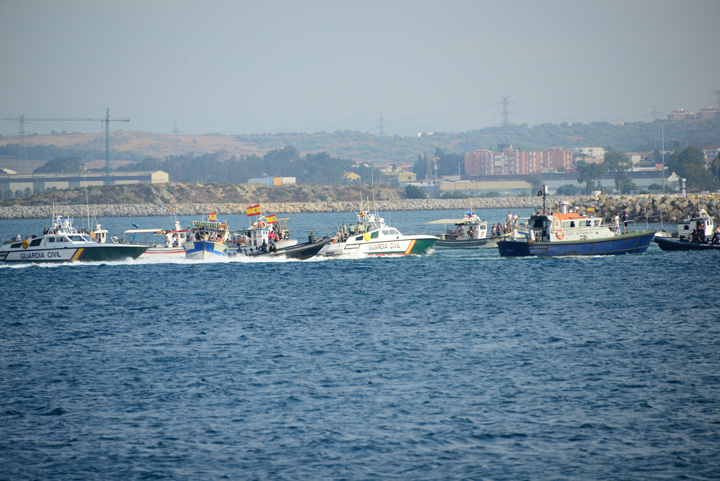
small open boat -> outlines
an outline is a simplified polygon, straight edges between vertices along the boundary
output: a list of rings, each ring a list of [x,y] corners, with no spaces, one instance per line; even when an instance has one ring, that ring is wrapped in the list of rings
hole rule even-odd
[[[245,249],[238,251],[238,255],[245,255],[251,257],[278,257],[283,256],[290,259],[305,260],[317,255],[325,246],[332,243],[334,239],[331,237],[324,237],[311,242],[275,249],[274,245],[272,245],[264,251],[260,248],[254,249]]]
[[[720,244],[705,243],[689,242],[691,241],[675,238],[661,237],[657,237],[653,239],[663,251],[716,251],[720,252]]]

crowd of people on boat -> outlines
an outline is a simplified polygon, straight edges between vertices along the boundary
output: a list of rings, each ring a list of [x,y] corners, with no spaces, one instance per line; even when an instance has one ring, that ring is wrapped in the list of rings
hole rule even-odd
[[[341,227],[336,228],[336,233],[335,237],[337,242],[346,242],[349,237],[356,235],[363,234],[367,231],[369,231],[369,226],[362,222],[357,222],[356,224],[350,223],[348,227],[344,222]]]
[[[705,221],[700,221],[697,226],[697,227],[692,230],[690,237],[690,242],[694,243],[703,244],[709,243],[705,234],[706,228]],[[709,241],[710,244],[715,245],[720,245],[720,224],[714,231],[712,236]]]
[[[196,230],[191,235],[192,240],[197,242],[202,241],[214,242],[218,242],[222,243],[226,241],[227,234],[219,232],[215,230],[201,228]],[[174,242],[177,238],[176,234],[173,240]],[[175,243],[173,247],[177,246]]]

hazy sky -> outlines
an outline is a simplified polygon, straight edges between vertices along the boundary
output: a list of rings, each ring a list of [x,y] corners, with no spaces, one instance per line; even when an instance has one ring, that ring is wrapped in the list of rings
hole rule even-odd
[[[533,125],[542,123],[652,120],[653,106],[664,114],[680,106],[694,111],[716,101],[713,90],[720,87],[720,1],[629,1],[403,1],[145,1],[0,0],[0,117],[103,117],[108,106],[112,117],[131,117],[131,123],[113,123],[110,128],[171,133],[176,122],[181,133],[210,133],[317,132],[350,129],[378,134],[381,114],[386,135],[414,135],[420,132],[460,132],[501,124],[501,96],[510,96],[510,122]],[[100,122],[26,122],[26,133],[57,131],[100,132]],[[1,121],[0,135],[17,134],[18,122]]]

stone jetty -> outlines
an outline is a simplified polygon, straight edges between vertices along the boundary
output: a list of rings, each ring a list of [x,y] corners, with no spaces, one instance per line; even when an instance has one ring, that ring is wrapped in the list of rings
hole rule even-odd
[[[696,215],[702,209],[716,220],[720,220],[720,193],[714,194],[691,194],[684,197],[680,194],[668,195],[609,196],[587,197],[589,196],[563,198],[553,197],[552,208],[557,209],[562,200],[566,200],[572,209],[577,208],[578,212],[585,213],[588,207],[594,207],[596,217],[612,218],[616,213],[621,216],[626,211],[632,220],[639,221],[676,223]]]
[[[611,217],[616,213],[628,212],[632,219],[644,221],[646,217],[651,222],[669,222],[676,222],[696,213],[702,208],[718,220],[720,215],[720,194],[678,196],[676,195],[602,196],[548,196],[546,204],[548,209],[557,209],[562,201],[567,201],[572,209],[577,207],[579,212],[584,213],[588,207],[594,207],[598,216]],[[376,203],[379,212],[398,211],[465,210],[471,207],[480,212],[485,209],[495,209],[542,208],[542,197],[495,197],[489,198],[455,199],[427,199],[383,200]],[[358,212],[358,202],[327,202],[304,202],[262,203],[263,212],[283,214],[304,213]],[[99,217],[140,217],[169,215],[171,206],[165,203],[149,204],[90,204],[90,216]],[[248,203],[179,203],[173,205],[176,215],[193,216],[216,212],[221,215],[245,214]],[[38,218],[51,219],[53,212],[52,205],[33,206],[13,205],[0,208],[0,219],[33,219]],[[55,208],[57,212],[79,218],[87,215],[88,207],[82,203]]]

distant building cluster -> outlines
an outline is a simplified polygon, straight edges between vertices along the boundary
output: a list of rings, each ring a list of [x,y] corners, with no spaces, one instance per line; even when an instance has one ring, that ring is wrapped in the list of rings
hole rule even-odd
[[[6,174],[0,174],[0,193],[3,198],[7,198],[52,190],[92,186],[100,186],[104,185],[106,174],[102,172],[79,172],[77,173],[60,173]],[[110,172],[110,184],[114,185],[143,183],[156,184],[169,182],[169,174],[162,171],[143,171],[139,172]]]
[[[705,107],[696,113],[682,108],[674,110],[668,114],[668,120],[673,121],[707,120],[720,118],[720,109],[715,107]]]
[[[558,147],[546,149],[542,151],[522,151],[509,145],[498,152],[486,149],[481,149],[465,154],[465,173],[470,176],[485,175],[521,175],[562,170],[568,171],[574,167],[573,152],[564,150]]]

